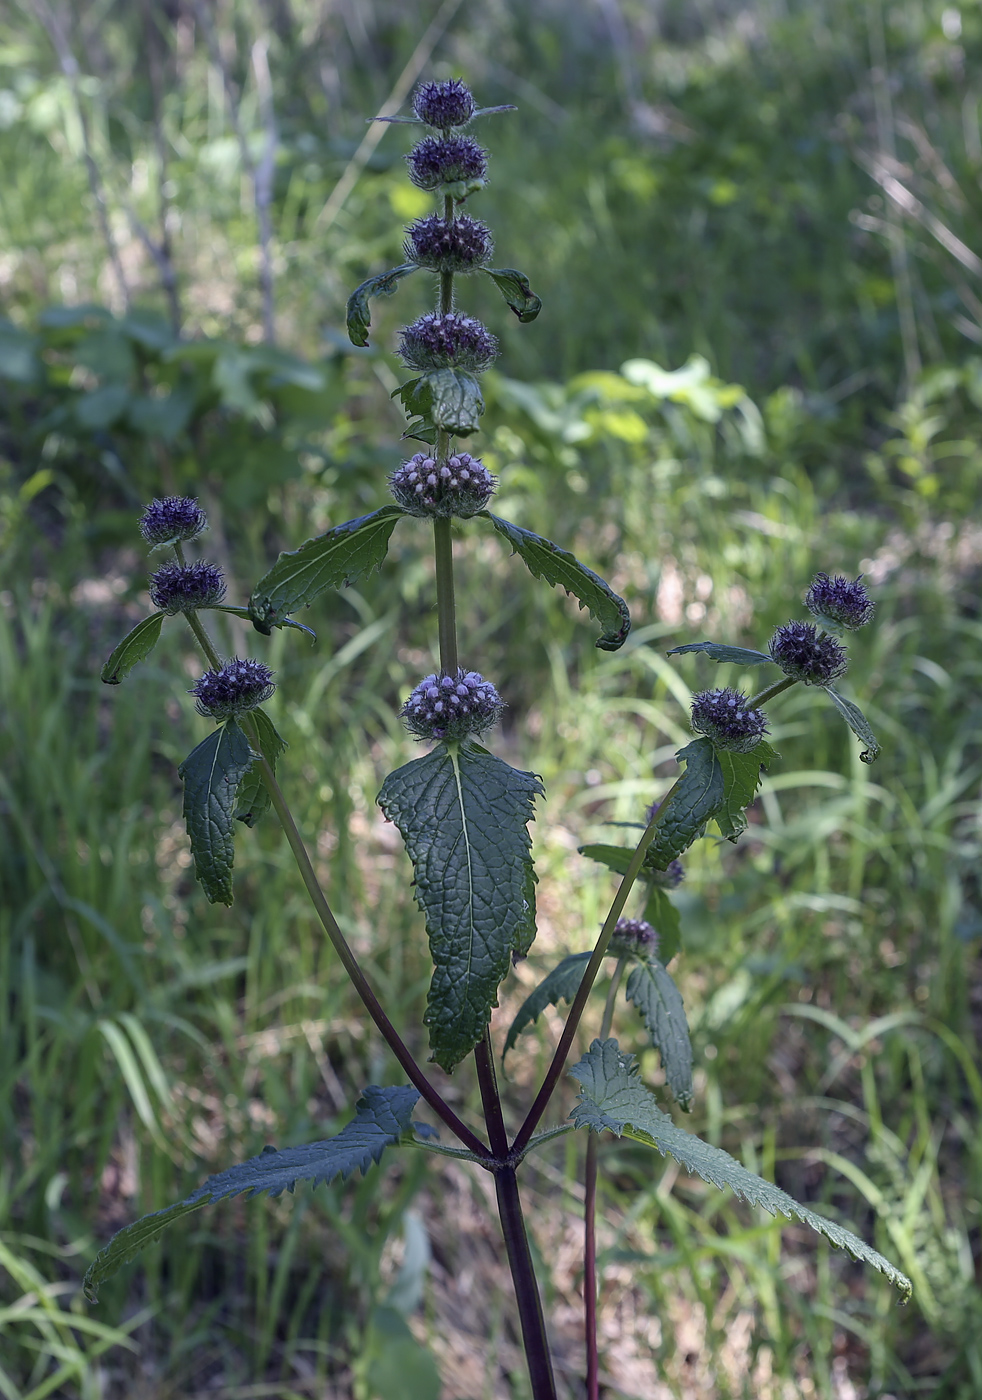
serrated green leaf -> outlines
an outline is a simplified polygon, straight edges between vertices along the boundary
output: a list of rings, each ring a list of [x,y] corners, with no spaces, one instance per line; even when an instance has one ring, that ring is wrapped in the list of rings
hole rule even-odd
[[[754,749],[746,753],[721,750],[716,754],[724,775],[724,800],[714,816],[722,835],[733,843],[747,827],[746,809],[755,799],[760,782],[761,772],[779,755],[766,740],[762,740]]]
[[[452,368],[445,368],[427,372],[422,378],[430,397],[429,415],[437,428],[457,436],[467,436],[478,430],[485,406],[478,379],[468,371]]]
[[[636,965],[630,973],[625,990],[627,1000],[636,1006],[649,1033],[654,1047],[659,1051],[668,1087],[676,1101],[687,1111],[692,1100],[692,1054],[688,1027],[681,996],[672,978],[659,958],[649,957]]]
[[[263,781],[260,762],[258,757],[239,785],[234,818],[253,828],[270,807],[270,795]],[[288,747],[265,712],[260,707],[250,713],[256,725],[261,752],[275,772],[277,758]]]
[[[912,1287],[908,1278],[852,1232],[805,1207],[776,1186],[746,1169],[727,1153],[676,1126],[672,1119],[658,1108],[654,1095],[641,1084],[634,1056],[621,1052],[615,1039],[595,1040],[582,1060],[570,1072],[582,1086],[579,1100],[571,1115],[577,1126],[628,1136],[674,1158],[685,1169],[721,1189],[727,1187],[744,1200],[771,1213],[802,1221],[828,1239],[835,1247],[845,1248],[853,1257],[874,1266],[899,1288],[906,1302]]]
[[[618,649],[626,639],[631,627],[630,613],[624,600],[614,593],[606,582],[571,554],[547,539],[483,510],[480,515],[490,520],[496,531],[508,541],[536,579],[541,578],[552,585],[559,586],[576,598],[582,608],[587,608],[603,629],[596,646],[611,652]]]
[[[722,766],[711,741],[704,736],[694,740],[676,754],[677,760],[686,764],[678,786],[668,800],[667,810],[655,833],[646,857],[646,863],[663,870],[703,833],[706,822],[715,814],[725,799],[725,782]]]
[[[658,933],[658,952],[660,961],[666,966],[678,951],[681,943],[681,929],[679,912],[664,889],[653,883],[649,887],[643,917]]]
[[[419,270],[415,263],[407,263],[368,279],[355,289],[348,299],[346,311],[346,324],[349,338],[354,345],[364,348],[368,345],[368,330],[371,324],[369,298],[391,295],[402,279]]]
[[[766,663],[774,664],[771,655],[754,650],[706,641],[701,641],[673,648],[667,652],[668,656],[677,655],[692,652],[703,652],[719,663],[727,662],[744,666],[756,666]]]
[[[856,704],[841,695],[831,685],[823,687],[842,717],[857,736],[867,747],[859,756],[864,763],[871,764],[880,753],[880,746],[865,716]]]
[[[211,733],[194,749],[178,770],[184,784],[183,813],[190,840],[196,876],[210,902],[230,905],[233,899],[231,874],[234,860],[234,821],[239,785],[254,764],[255,755],[242,731],[233,718]]]
[[[502,1061],[517,1041],[519,1034],[529,1025],[535,1022],[548,1005],[556,1005],[561,1000],[571,1003],[578,990],[587,966],[592,956],[592,949],[563,958],[546,976],[523,1002],[508,1031],[502,1054]]]
[[[544,791],[536,775],[517,770],[478,747],[440,744],[434,751],[387,776],[377,800],[383,811],[398,826],[415,869],[415,897],[424,914],[434,966],[425,1019],[430,1029],[431,1057],[447,1071],[452,1070],[482,1037],[497,999],[497,987],[509,969],[512,954],[528,948],[534,926],[533,878],[527,823],[534,817],[533,798]]]
[[[287,615],[311,602],[328,588],[338,588],[379,567],[384,559],[394,525],[403,513],[398,506],[390,505],[336,527],[304,543],[299,549],[282,553],[272,567],[255,586],[249,604],[250,615],[260,630],[281,624]]]
[[[101,679],[105,684],[117,685],[136,665],[150,654],[158,642],[165,613],[157,612],[140,621],[114,649],[101,671]]]
[[[505,301],[522,323],[528,323],[536,319],[542,307],[541,299],[531,291],[528,278],[522,273],[514,269],[494,269],[484,268],[483,270],[497,285]]]
[[[410,1128],[411,1114],[420,1094],[410,1086],[387,1088],[371,1085],[357,1103],[355,1117],[333,1138],[279,1151],[269,1147],[256,1157],[210,1177],[189,1196],[175,1205],[143,1217],[116,1233],[91,1264],[82,1283],[87,1297],[94,1302],[100,1287],[175,1221],[208,1204],[245,1192],[253,1195],[264,1192],[277,1196],[284,1190],[292,1191],[297,1181],[310,1179],[314,1185],[341,1177],[346,1179],[357,1169],[365,1173],[372,1164],[378,1162],[385,1147],[393,1144]]]

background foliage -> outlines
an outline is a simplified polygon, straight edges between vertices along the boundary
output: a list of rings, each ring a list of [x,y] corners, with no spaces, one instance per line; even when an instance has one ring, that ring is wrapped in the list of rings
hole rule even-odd
[[[605,657],[573,607],[511,569],[504,544],[474,524],[462,527],[462,606],[469,652],[512,707],[495,747],[548,789],[535,831],[540,941],[502,992],[506,1019],[557,956],[589,947],[612,885],[574,849],[640,817],[685,737],[686,690],[738,678],[694,656],[671,668],[666,648],[707,634],[757,646],[789,615],[816,568],[865,573],[881,602],[869,646],[856,642],[850,679],[885,746],[874,769],[807,690],[786,696],[774,738],[780,753],[738,848],[698,847],[678,895],[684,950],[677,967],[697,1048],[694,1129],[885,1248],[915,1280],[914,1303],[899,1313],[881,1281],[717,1192],[620,1140],[604,1148],[605,1349],[612,1395],[977,1396],[982,1385],[978,1280],[980,1192],[980,613],[982,452],[979,12],[925,0],[481,1],[257,0],[35,1],[0,17],[0,394],[0,723],[3,735],[0,948],[6,1012],[0,1024],[0,1390],[5,1396],[388,1395],[434,1394],[434,1373],[413,1334],[438,1357],[447,1395],[523,1395],[523,1372],[483,1183],[451,1165],[429,1187],[414,1156],[384,1177],[255,1203],[233,1200],[191,1220],[87,1307],[77,1283],[104,1237],[138,1213],[167,1205],[234,1160],[338,1130],[365,1082],[394,1083],[394,1069],[325,952],[273,827],[241,832],[234,907],[209,907],[191,879],[175,768],[205,730],[176,676],[197,666],[179,627],[168,628],[152,665],[110,693],[97,678],[114,640],[146,607],[136,511],[152,492],[193,490],[213,520],[208,543],[242,601],[279,549],[385,502],[384,476],[402,457],[392,329],[424,306],[420,278],[374,306],[373,348],[355,352],[340,333],[351,287],[400,260],[401,225],[425,208],[405,177],[406,130],[364,123],[424,72],[465,75],[484,101],[521,109],[487,127],[493,179],[477,211],[495,227],[499,262],[527,268],[546,308],[533,327],[512,325],[490,285],[463,289],[504,341],[480,447],[501,478],[500,513],[577,550],[630,601],[636,628],[623,652]],[[273,719],[290,744],[281,772],[333,900],[394,1018],[420,1025],[428,975],[402,847],[373,804],[383,775],[415,754],[394,712],[435,655],[425,534],[403,522],[383,571],[304,614],[319,638],[225,634],[278,667]],[[526,1179],[568,1394],[580,1375],[576,1160],[559,1146]],[[556,1023],[548,1011],[524,1041],[543,1059]],[[535,1068],[509,1056],[517,1105]],[[472,1088],[459,1074],[446,1091],[464,1108]]]

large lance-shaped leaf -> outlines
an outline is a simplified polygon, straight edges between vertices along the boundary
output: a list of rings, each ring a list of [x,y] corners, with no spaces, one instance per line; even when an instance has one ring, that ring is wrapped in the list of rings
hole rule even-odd
[[[638,1009],[655,1047],[659,1051],[668,1087],[674,1098],[687,1111],[693,1094],[692,1071],[692,1053],[687,1022],[681,994],[659,958],[649,957],[636,965],[630,973],[626,987],[626,996]]]
[[[178,770],[184,784],[184,816],[190,840],[196,875],[210,902],[232,904],[233,831],[239,785],[254,763],[256,756],[235,720],[231,718],[195,748]]]
[[[592,956],[592,949],[563,958],[546,976],[525,1000],[515,1017],[508,1031],[502,1055],[502,1059],[515,1044],[520,1033],[537,1019],[548,1005],[556,1005],[561,1000],[571,1003],[579,988],[588,963]]]
[[[863,713],[856,704],[840,694],[831,686],[825,686],[824,689],[841,715],[852,730],[867,747],[859,756],[864,763],[871,764],[880,752],[880,745]]]
[[[766,663],[773,663],[773,658],[769,655],[756,650],[748,649],[707,641],[702,641],[675,647],[666,653],[670,656],[693,652],[704,652],[718,663],[727,662],[744,666],[756,666]]]
[[[724,800],[713,816],[723,836],[734,842],[747,827],[746,808],[755,800],[762,772],[779,755],[765,739],[747,754],[722,749],[716,754],[724,776]]]
[[[515,553],[519,554],[534,577],[543,579],[551,585],[560,586],[586,608],[602,627],[602,635],[595,645],[607,651],[617,650],[625,641],[631,626],[630,613],[624,600],[614,593],[606,582],[583,564],[572,554],[550,541],[486,511],[481,511],[480,515],[490,520],[497,532],[507,539]]]
[[[384,273],[368,279],[355,289],[348,299],[346,313],[346,321],[349,338],[354,345],[362,348],[368,346],[368,330],[371,324],[369,302],[372,297],[391,295],[403,278],[419,270],[418,264],[410,263],[401,265]]]
[[[263,780],[260,761],[258,757],[239,786],[234,817],[252,828],[268,810],[270,805],[270,795]],[[280,754],[288,747],[263,709],[257,709],[250,713],[257,729],[260,751],[275,772],[276,762]]]
[[[115,685],[119,683],[136,665],[150,654],[159,639],[164,616],[164,612],[157,612],[139,622],[114,649],[101,671],[101,678],[104,683]]]
[[[403,513],[398,506],[390,505],[336,527],[319,536],[307,541],[296,550],[281,553],[275,564],[256,584],[250,600],[250,614],[259,630],[267,631],[289,613],[308,605],[325,590],[340,587],[379,567],[384,559],[395,522]]]
[[[522,323],[528,323],[536,319],[542,307],[541,299],[532,291],[527,276],[516,269],[494,269],[484,268],[483,271],[494,281],[509,307]]]
[[[710,739],[704,736],[694,740],[676,753],[676,759],[687,766],[667,803],[667,807],[647,852],[648,861],[656,868],[664,869],[701,835],[706,823],[721,807],[725,798],[725,780],[722,765]]]
[[[533,798],[544,790],[534,774],[518,771],[479,747],[441,744],[432,752],[388,776],[377,799],[385,814],[399,826],[415,871],[415,897],[424,913],[434,966],[425,1019],[429,1026],[432,1056],[447,1072],[453,1069],[481,1038],[497,1000],[497,987],[509,969],[512,952],[526,952],[534,932],[533,877],[527,823],[534,817]]]
[[[827,1238],[834,1246],[846,1249],[853,1257],[875,1267],[900,1289],[905,1302],[913,1289],[909,1279],[857,1236],[799,1203],[782,1190],[741,1166],[731,1155],[676,1126],[671,1118],[659,1109],[653,1094],[641,1084],[634,1056],[621,1052],[615,1039],[596,1040],[578,1064],[570,1072],[582,1086],[580,1098],[571,1115],[577,1126],[624,1135],[672,1156],[683,1168],[720,1188],[728,1187],[749,1203],[773,1214],[800,1220]]]
[[[264,1191],[276,1197],[284,1190],[292,1191],[297,1181],[310,1179],[314,1185],[341,1177],[346,1179],[358,1168],[365,1174],[371,1165],[378,1162],[385,1147],[396,1143],[411,1126],[410,1116],[420,1094],[409,1086],[387,1088],[371,1085],[357,1103],[355,1117],[333,1138],[279,1151],[269,1146],[258,1156],[210,1177],[182,1202],[143,1217],[116,1233],[93,1261],[82,1283],[88,1299],[95,1301],[99,1287],[175,1221],[208,1204],[247,1191],[250,1196]]]

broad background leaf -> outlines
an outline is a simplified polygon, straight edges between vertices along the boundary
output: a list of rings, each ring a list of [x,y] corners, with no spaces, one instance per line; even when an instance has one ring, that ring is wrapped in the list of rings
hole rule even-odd
[[[856,704],[840,694],[831,685],[823,688],[841,715],[852,730],[867,747],[859,756],[864,763],[872,763],[880,752],[880,746],[865,716]]]
[[[104,683],[117,685],[136,665],[150,654],[158,642],[165,613],[157,612],[142,620],[122,640],[113,651],[101,671],[101,678]]]
[[[518,771],[479,747],[440,744],[433,752],[395,771],[385,781],[377,801],[399,828],[415,870],[415,897],[424,913],[434,966],[425,1019],[429,1027],[432,1056],[447,1072],[453,1069],[481,1038],[497,1000],[497,987],[509,969],[512,952],[526,952],[534,931],[531,843],[526,824],[534,817],[533,798],[543,790],[534,774]]]
[[[262,778],[260,762],[257,758],[239,786],[234,817],[252,828],[270,807],[270,797]],[[257,729],[261,752],[275,772],[276,762],[279,756],[288,747],[265,712],[260,707],[250,713]]]
[[[658,958],[650,957],[640,961],[631,971],[625,988],[626,999],[636,1006],[656,1048],[660,1054],[668,1088],[677,1102],[687,1111],[693,1095],[691,1043],[682,998],[672,978]]]
[[[210,1203],[245,1192],[279,1194],[284,1190],[292,1191],[297,1181],[329,1182],[339,1176],[346,1179],[358,1168],[364,1173],[372,1164],[378,1162],[385,1147],[395,1143],[411,1126],[411,1115],[420,1094],[410,1086],[383,1088],[369,1085],[356,1106],[355,1116],[336,1137],[279,1151],[269,1147],[256,1157],[210,1177],[188,1197],[173,1206],[145,1216],[116,1233],[91,1264],[82,1283],[87,1297],[94,1302],[99,1287],[178,1219]]]
[[[196,875],[210,902],[230,905],[232,901],[233,833],[238,787],[254,763],[255,755],[242,731],[234,720],[228,720],[195,748],[178,770],[184,784],[183,812],[190,840]]]
[[[885,1258],[850,1231],[803,1206],[779,1188],[746,1169],[729,1154],[676,1126],[672,1119],[659,1109],[652,1093],[641,1084],[634,1056],[621,1052],[616,1039],[597,1040],[570,1073],[582,1086],[580,1098],[571,1115],[577,1126],[626,1135],[673,1157],[682,1167],[720,1188],[728,1187],[746,1201],[775,1215],[803,1221],[838,1247],[844,1248],[855,1258],[871,1264],[901,1290],[905,1302],[911,1292],[911,1281]]]

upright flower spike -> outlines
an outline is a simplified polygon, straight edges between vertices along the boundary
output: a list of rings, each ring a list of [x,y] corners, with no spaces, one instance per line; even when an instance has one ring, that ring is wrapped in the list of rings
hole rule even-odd
[[[151,576],[149,587],[151,599],[155,606],[170,615],[219,604],[225,596],[226,586],[221,569],[216,565],[202,561],[186,565],[170,562],[166,563]]]
[[[855,630],[869,623],[875,611],[875,605],[861,581],[862,575],[851,581],[840,574],[832,577],[821,571],[814,578],[805,596],[805,604],[820,623],[834,627]]]
[[[431,311],[401,330],[399,352],[409,368],[422,372],[455,367],[478,374],[489,368],[498,354],[498,340],[475,318],[456,312],[442,313]]]
[[[406,259],[422,268],[441,273],[451,272],[467,273],[479,270],[491,260],[493,243],[489,226],[464,214],[452,220],[435,214],[417,220],[408,228],[404,248]]]
[[[390,476],[390,486],[395,499],[408,513],[417,516],[471,517],[486,506],[496,488],[497,478],[485,468],[481,461],[465,452],[454,453],[440,466],[434,457],[421,452],[416,454]]]
[[[222,721],[254,709],[268,700],[275,690],[272,670],[261,661],[236,657],[223,664],[219,669],[206,671],[188,692],[196,697],[196,708],[201,715]]]
[[[196,499],[186,496],[172,496],[161,499],[155,498],[145,509],[140,521],[140,531],[145,541],[154,547],[193,540],[207,528],[207,517],[200,508]]]
[[[413,111],[419,121],[445,132],[455,127],[466,125],[475,114],[476,106],[471,93],[461,79],[450,79],[445,81],[426,81],[418,86],[413,97]]]
[[[410,178],[416,186],[428,192],[438,190],[442,185],[462,182],[483,181],[487,176],[488,153],[475,139],[461,134],[453,134],[440,137],[427,136],[414,147],[406,157]]]
[[[845,672],[848,664],[848,652],[835,637],[825,632],[820,633],[814,624],[791,620],[776,631],[769,644],[769,652],[773,660],[790,677],[807,685],[827,685]]]
[[[635,954],[657,956],[659,941],[658,933],[651,924],[642,919],[634,919],[621,917],[616,923],[609,946],[610,951],[616,954]]]
[[[495,687],[478,673],[458,669],[454,677],[447,673],[428,675],[414,688],[402,709],[401,714],[410,732],[421,741],[445,740],[458,742],[472,735],[481,735],[496,722],[505,707]]]
[[[694,731],[707,735],[718,748],[739,752],[750,752],[764,737],[769,729],[764,711],[747,708],[747,697],[733,689],[724,687],[698,693],[693,697],[691,709],[691,723]]]

